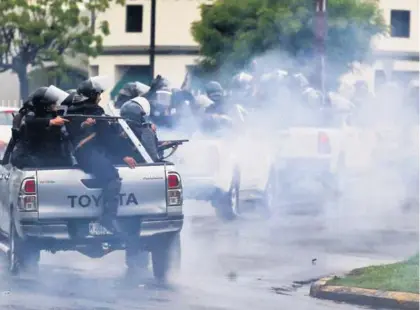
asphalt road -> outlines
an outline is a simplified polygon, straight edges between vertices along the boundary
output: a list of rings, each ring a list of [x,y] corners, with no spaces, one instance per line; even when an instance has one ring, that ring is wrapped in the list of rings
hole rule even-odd
[[[190,200],[185,205],[186,221],[182,235],[183,261],[181,274],[173,276],[171,283],[168,287],[156,287],[151,276],[133,281],[125,273],[122,252],[115,252],[101,259],[89,259],[77,253],[68,252],[54,255],[43,252],[41,263],[41,274],[36,278],[11,279],[3,276],[0,283],[0,309],[41,310],[60,309],[70,310],[95,309],[99,310],[122,309],[205,309],[212,310],[233,309],[303,309],[313,310],[324,309],[357,309],[357,307],[312,299],[308,296],[309,288],[307,283],[312,279],[332,273],[341,273],[353,268],[377,263],[394,261],[413,254],[418,248],[418,213],[403,214],[399,212],[385,212],[381,209],[345,211],[331,206],[320,214],[308,213],[307,206],[289,206],[287,210],[267,221],[254,215],[227,225],[215,219],[211,206]]]

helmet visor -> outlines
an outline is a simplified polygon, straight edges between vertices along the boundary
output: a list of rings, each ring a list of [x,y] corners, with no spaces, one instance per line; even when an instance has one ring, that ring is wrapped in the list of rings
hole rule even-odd
[[[140,96],[144,95],[146,93],[150,90],[150,87],[147,85],[139,82],[135,82],[135,85],[134,83],[137,92]]]
[[[101,93],[112,87],[113,87],[112,79],[108,76],[103,75],[99,76],[96,76],[92,77],[89,79],[92,84],[93,89],[99,93]]]
[[[54,102],[58,105],[60,105],[69,95],[68,93],[61,89],[53,85],[49,86],[44,95],[45,99],[49,101]]]

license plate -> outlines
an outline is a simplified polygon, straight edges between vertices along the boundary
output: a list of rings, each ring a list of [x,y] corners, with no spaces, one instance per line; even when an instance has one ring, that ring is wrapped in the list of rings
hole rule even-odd
[[[91,222],[93,223],[89,223],[89,234],[95,236],[101,236],[108,235],[112,235],[112,233],[107,229],[99,223],[95,222]]]

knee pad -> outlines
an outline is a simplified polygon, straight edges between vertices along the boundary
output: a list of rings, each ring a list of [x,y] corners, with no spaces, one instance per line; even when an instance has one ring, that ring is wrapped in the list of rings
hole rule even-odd
[[[111,180],[106,184],[106,185],[104,189],[106,195],[109,196],[114,196],[119,194],[122,186],[121,179],[119,178]]]
[[[114,180],[109,183],[109,187],[111,190],[120,191],[122,184],[121,180],[122,179],[118,178]]]

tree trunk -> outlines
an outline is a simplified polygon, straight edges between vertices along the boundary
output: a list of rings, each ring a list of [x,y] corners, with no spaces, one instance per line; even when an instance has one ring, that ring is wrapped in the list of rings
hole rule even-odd
[[[19,70],[19,72],[17,72],[19,80],[20,88],[20,99],[23,101],[27,99],[29,95],[29,80],[26,66],[24,69]]]

